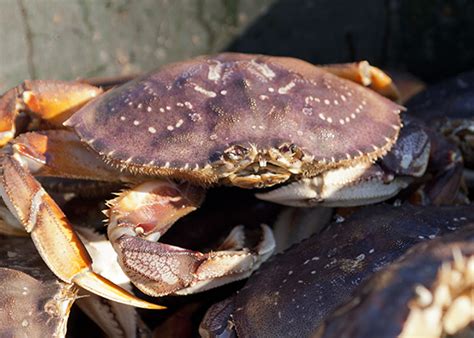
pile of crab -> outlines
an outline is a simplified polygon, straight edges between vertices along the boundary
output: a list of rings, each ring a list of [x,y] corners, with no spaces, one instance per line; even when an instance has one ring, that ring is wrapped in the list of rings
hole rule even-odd
[[[175,63],[122,84],[100,82],[27,81],[0,96],[0,191],[4,204],[0,205],[0,270],[1,336],[64,336],[69,324],[70,334],[81,336],[92,332],[85,317],[78,313],[67,323],[74,302],[110,336],[171,336],[197,336],[210,337],[292,336],[341,337],[440,337],[474,333],[474,209],[468,206],[474,179],[474,73],[469,73],[429,88],[407,101],[421,86],[389,76],[366,62],[318,66],[292,58],[226,53]]]

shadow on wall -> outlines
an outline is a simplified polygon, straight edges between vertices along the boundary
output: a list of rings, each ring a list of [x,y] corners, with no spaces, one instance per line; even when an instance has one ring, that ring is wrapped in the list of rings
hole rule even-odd
[[[470,0],[363,0],[356,1],[338,0],[280,0],[271,6],[268,11],[227,47],[229,51],[283,55],[297,57],[313,63],[347,62],[364,59],[379,66],[405,69],[429,81],[433,81],[474,68],[474,2]]]

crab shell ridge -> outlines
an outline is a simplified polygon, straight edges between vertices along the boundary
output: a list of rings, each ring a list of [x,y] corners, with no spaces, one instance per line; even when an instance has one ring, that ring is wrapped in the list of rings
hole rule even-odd
[[[355,164],[359,161],[373,161],[386,153],[396,140],[401,124],[399,114],[402,107],[361,86],[333,75],[313,65],[298,59],[257,55],[226,53],[213,56],[206,56],[169,65],[110,91],[91,102],[70,118],[65,125],[73,128],[82,140],[107,161],[129,171],[152,175],[185,178],[201,184],[226,183],[226,177],[241,172],[247,175],[278,172],[282,174],[264,186],[282,182],[295,175],[309,177],[333,168]]]

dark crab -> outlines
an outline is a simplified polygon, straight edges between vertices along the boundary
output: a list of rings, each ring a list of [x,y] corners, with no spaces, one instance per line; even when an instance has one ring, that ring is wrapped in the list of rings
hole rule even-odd
[[[43,263],[31,241],[27,238],[8,238],[0,236],[0,304],[1,308],[0,315],[0,336],[5,337],[38,337],[42,336],[59,337],[65,337],[70,310],[77,296],[78,289],[74,285],[60,282]]]
[[[471,71],[429,87],[408,101],[407,104],[410,114],[423,120],[432,128],[439,131],[456,144],[461,150],[467,170],[467,174],[471,186],[474,186],[474,76],[474,72]]]
[[[359,205],[380,201],[396,194],[402,188],[397,180],[386,180],[371,174],[372,162],[386,154],[396,141],[400,127],[400,106],[374,92],[341,77],[369,84],[384,93],[391,88],[389,79],[381,72],[365,63],[319,68],[297,59],[238,54],[219,54],[170,65],[103,94],[100,89],[85,84],[50,81],[28,81],[6,93],[0,100],[1,129],[3,142],[12,138],[27,114],[30,120],[26,129],[48,127],[54,129],[21,134],[5,147],[1,161],[3,173],[0,184],[2,196],[7,206],[31,235],[43,259],[60,279],[78,284],[108,298],[143,307],[154,307],[131,297],[91,270],[88,254],[60,209],[33,176],[52,176],[125,182],[134,187],[109,202],[108,236],[118,253],[121,266],[140,289],[155,296],[204,290],[248,275],[270,256],[275,245],[269,227],[263,227],[262,241],[250,249],[243,247],[242,228],[236,228],[218,251],[202,253],[156,242],[177,219],[197,208],[203,199],[205,187],[221,184],[247,188],[263,188],[285,183],[292,183],[260,197],[284,203],[294,203],[306,205]]]
[[[406,204],[400,207],[385,205],[365,207],[357,211],[348,219],[331,223],[328,228],[269,260],[254,274],[250,277],[245,286],[232,298],[217,304],[210,308],[201,324],[200,332],[203,337],[228,337],[234,333],[239,337],[308,337],[315,333],[323,322],[338,306],[351,300],[353,290],[375,272],[388,265],[405,253],[412,246],[430,239],[452,233],[474,221],[474,209],[470,207],[417,207]],[[395,302],[396,298],[390,298],[389,302]],[[360,325],[371,324],[364,321]]]
[[[26,237],[8,237],[0,236],[0,271],[1,283],[0,288],[1,316],[0,335],[11,337],[65,337],[71,306],[75,303],[110,337],[136,337],[136,332],[144,332],[148,329],[139,321],[135,308],[106,300],[88,292],[79,289],[72,284],[62,282],[53,274],[43,262],[30,238]],[[85,243],[94,260],[94,269],[116,283],[130,290],[130,284],[128,279],[123,273],[117,263],[106,258],[116,255],[109,241],[86,228],[81,228],[78,232]]]
[[[342,305],[327,318],[312,338],[335,337],[349,337],[353,338],[373,336],[389,338],[394,337],[408,338],[413,337],[439,338],[444,337],[472,337],[474,329],[474,223],[470,223],[458,231],[427,242],[417,244],[398,260],[373,276],[356,290],[348,303]]]

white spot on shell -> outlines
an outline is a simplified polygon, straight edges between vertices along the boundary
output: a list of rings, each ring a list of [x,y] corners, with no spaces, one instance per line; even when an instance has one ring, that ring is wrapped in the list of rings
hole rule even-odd
[[[134,120],[133,123],[133,125],[137,126],[141,123],[137,120]]]
[[[342,101],[346,101],[347,100],[345,96],[341,94],[340,97],[342,100]]]
[[[293,82],[288,83],[286,86],[282,87],[279,88],[278,91],[279,94],[287,94],[289,90],[291,90],[295,85],[296,84],[292,81]]]
[[[167,111],[171,110],[171,107],[170,106],[166,106],[166,110],[169,110]]]
[[[150,127],[149,126],[148,131],[153,134],[156,133],[156,129],[154,127]]]
[[[217,61],[214,61],[217,63],[210,65],[209,66],[208,79],[214,81],[216,81],[220,79],[221,78],[222,66],[221,62]]]
[[[321,113],[318,114],[318,115],[320,119],[325,120],[326,120],[326,117]]]
[[[227,91],[225,90],[221,90],[220,93],[222,95],[226,95],[227,93]]]
[[[327,120],[327,122],[332,123],[333,121],[331,117],[328,117]]]
[[[159,108],[159,111],[163,113],[166,111],[162,108]]]
[[[302,109],[303,114],[309,116],[311,116],[313,112],[313,109],[311,108],[306,107]]]
[[[274,76],[275,78],[275,73],[270,69],[268,65],[264,64],[257,63],[255,60],[252,60],[251,63],[252,67],[253,65],[255,69],[265,77],[269,79],[272,79]]]
[[[174,127],[170,125],[168,125],[167,128],[168,131],[173,131],[174,129]]]
[[[216,140],[218,138],[217,134],[211,134],[209,138],[212,140]]]
[[[194,122],[200,121],[201,119],[201,118],[200,114],[196,113],[191,113],[193,114],[189,114],[190,119]]]
[[[270,98],[266,95],[261,95],[259,96],[260,100],[264,101],[265,100]]]
[[[346,122],[342,119],[339,119],[339,123],[342,125],[346,124],[344,123]]]
[[[216,97],[216,93],[212,91],[207,90],[197,85],[194,88],[194,90],[211,98]]]
[[[125,121],[126,120],[125,116],[121,116],[120,119],[121,121]]]
[[[176,128],[178,128],[185,122],[181,119],[179,119],[175,125]]]
[[[327,99],[325,99],[324,102],[326,105],[330,105],[330,101]]]
[[[152,110],[152,109],[149,105],[147,108],[148,113],[149,112],[153,111]]]
[[[193,107],[193,105],[189,102],[187,101],[183,104],[187,107],[185,108],[192,109]]]
[[[274,88],[270,87],[268,89],[269,92],[274,92]]]

